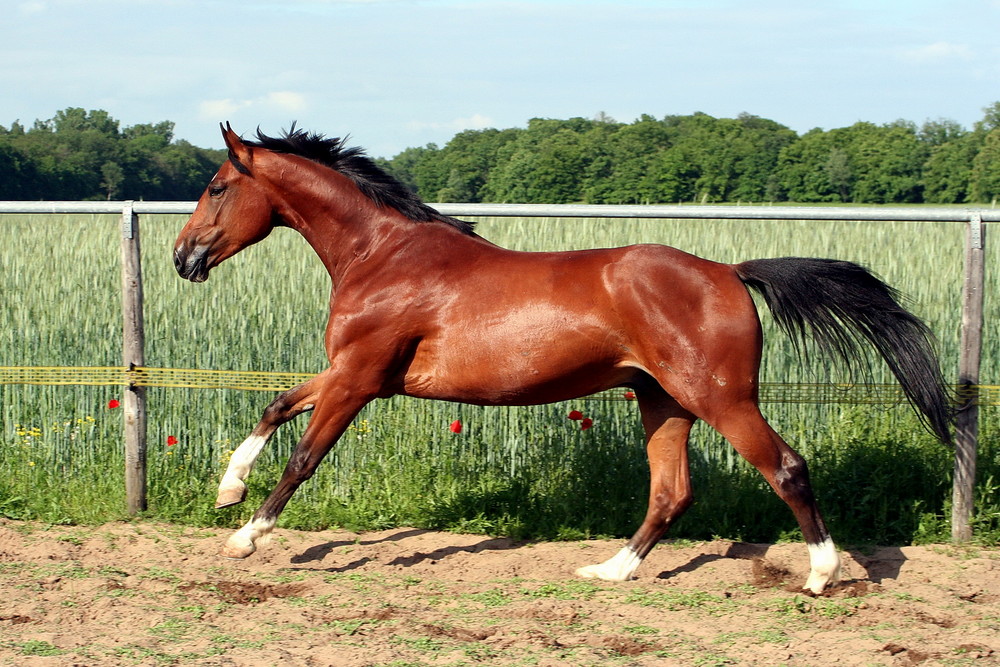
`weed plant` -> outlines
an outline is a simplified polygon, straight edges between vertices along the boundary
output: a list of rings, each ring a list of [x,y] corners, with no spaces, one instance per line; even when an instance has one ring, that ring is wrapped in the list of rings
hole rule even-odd
[[[637,406],[619,391],[566,403],[522,408],[481,407],[395,398],[374,402],[363,411],[312,480],[300,489],[282,516],[282,525],[297,528],[410,526],[545,538],[630,535],[644,514],[648,481]],[[170,259],[172,242],[184,220],[175,216],[142,217],[147,365],[160,367],[317,372],[326,366],[322,340],[330,281],[303,239],[283,229],[217,268],[208,282],[196,286],[175,276]],[[908,303],[938,334],[946,378],[956,377],[963,231],[955,224],[896,223],[482,219],[478,231],[499,244],[520,249],[575,249],[641,242],[665,243],[723,262],[783,255],[839,257],[866,264],[909,297]],[[818,499],[835,536],[842,544],[927,542],[947,539],[953,453],[932,440],[905,406],[767,404],[764,411],[780,433],[807,457]],[[55,216],[0,216],[0,366],[119,366],[121,330],[117,217]],[[125,517],[119,387],[0,386],[0,516],[60,523],[94,523]],[[193,525],[234,526],[243,522],[274,484],[307,420],[306,416],[280,429],[250,477],[248,503],[219,511],[212,509],[218,479],[231,453],[256,422],[272,395],[248,390],[149,389],[149,517]],[[762,479],[713,431],[700,424],[692,434],[691,460],[696,502],[670,535],[699,539],[715,537],[764,541],[799,538],[793,517]],[[1000,542],[1000,442],[996,407],[983,408],[975,525],[977,541]],[[850,381],[858,379],[822,359],[802,360],[764,312],[764,382]],[[997,382],[1000,342],[987,334],[983,352],[983,383]],[[566,415],[576,409],[594,420],[587,431]],[[892,380],[877,361],[868,374],[876,383]],[[988,296],[986,322],[996,322],[1000,306]],[[987,295],[995,294],[999,278],[990,270]],[[995,244],[990,245],[987,267],[997,267]],[[464,425],[459,434],[448,428],[456,419]]]

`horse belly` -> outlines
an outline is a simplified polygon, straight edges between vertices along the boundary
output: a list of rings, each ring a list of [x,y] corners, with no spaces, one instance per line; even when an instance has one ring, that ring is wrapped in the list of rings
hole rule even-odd
[[[529,319],[519,322],[508,314],[504,321],[475,325],[453,334],[422,340],[403,379],[403,393],[419,397],[488,405],[525,405],[567,400],[624,384],[635,371],[624,362],[619,338],[605,328],[575,321],[569,323],[557,318]]]

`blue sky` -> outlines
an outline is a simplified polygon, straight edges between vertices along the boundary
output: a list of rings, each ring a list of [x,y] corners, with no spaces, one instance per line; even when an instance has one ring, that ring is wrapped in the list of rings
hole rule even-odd
[[[801,133],[815,127],[830,129],[864,121],[952,119],[968,127],[983,117],[983,108],[1000,100],[1000,0],[863,0],[811,2],[800,0],[633,0],[551,0],[539,2],[439,0],[8,0],[0,28],[0,125],[46,119],[68,106],[106,110],[124,125],[169,120],[176,123],[175,136],[205,147],[222,147],[217,124],[228,119],[239,133],[249,134],[258,127],[274,135],[297,119],[300,126],[332,136],[348,135],[372,155],[390,157],[407,147],[445,142],[463,129],[523,127],[530,118],[593,117],[601,112],[626,123],[646,113],[655,117],[701,111],[721,118],[750,113],[778,121]]]

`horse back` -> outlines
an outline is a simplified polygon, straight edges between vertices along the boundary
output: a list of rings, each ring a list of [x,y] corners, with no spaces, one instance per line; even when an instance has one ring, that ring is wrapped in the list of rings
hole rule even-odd
[[[732,345],[734,337],[742,344],[759,345],[759,325],[751,298],[731,268],[667,246],[642,245],[621,248],[545,253],[510,252],[492,246],[485,252],[463,254],[452,270],[427,270],[419,308],[412,308],[416,342],[400,370],[394,392],[423,397],[486,404],[526,404],[569,399],[617,386],[635,385],[664,367],[690,367],[692,350],[701,350],[698,341],[720,339],[718,346]],[[696,352],[695,366],[713,365],[710,353]]]

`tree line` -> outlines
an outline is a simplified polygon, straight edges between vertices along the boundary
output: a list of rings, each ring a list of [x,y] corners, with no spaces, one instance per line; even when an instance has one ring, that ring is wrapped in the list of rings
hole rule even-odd
[[[984,109],[984,116],[970,130],[947,118],[917,124],[906,120],[880,125],[864,122],[831,130],[813,129],[801,135],[775,121],[744,113],[736,118],[716,118],[703,113],[655,118],[649,114],[624,124],[600,113],[596,118],[531,119],[524,128],[471,130],[458,133],[444,146],[415,147],[378,162],[429,202],[480,202],[641,204],[699,202],[833,202],[874,204],[929,203],[991,203],[1000,197],[1000,105],[1000,101]],[[15,121],[9,129],[0,125],[0,199],[98,200],[102,199],[192,200],[198,197],[226,155],[224,150],[203,149],[173,137],[174,123],[167,121],[123,127],[105,111],[68,108],[28,128]]]
[[[774,121],[747,114],[734,118],[717,118],[701,113],[659,119],[646,115],[626,125],[601,114],[593,119],[531,119],[526,128],[473,130],[459,133],[442,148],[432,145],[407,149],[383,165],[428,201],[473,202],[631,204],[702,202],[835,202],[871,204],[934,203],[989,203],[1000,197],[1000,101],[985,109],[985,117],[970,130],[946,118],[917,124],[903,120],[881,125],[865,122],[831,130],[814,129],[801,135]]]
[[[169,121],[123,127],[105,111],[67,108],[48,120],[37,120],[30,129],[15,121],[9,129],[0,125],[0,200],[92,200],[99,199],[192,200],[197,199],[226,156],[225,151],[199,148],[183,140],[174,140],[174,124]]]

